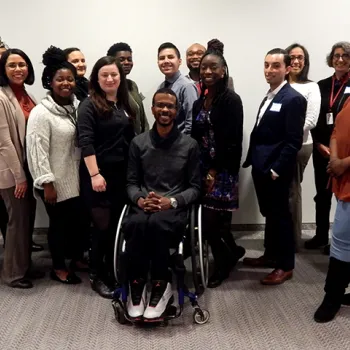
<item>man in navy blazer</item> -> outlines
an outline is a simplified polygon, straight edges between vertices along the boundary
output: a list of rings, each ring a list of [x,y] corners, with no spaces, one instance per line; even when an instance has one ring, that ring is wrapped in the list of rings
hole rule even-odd
[[[258,258],[244,258],[243,264],[256,267],[269,267],[274,268],[273,272],[267,275],[260,283],[270,285],[281,284],[292,277],[295,261],[294,240],[292,226],[292,219],[289,207],[289,191],[298,152],[302,145],[303,139],[303,132],[307,103],[304,97],[289,85],[286,78],[290,70],[290,58],[284,49],[273,49],[266,54],[264,65],[264,71],[266,80],[270,88],[259,109],[255,126],[251,134],[249,148],[246,160],[242,167],[252,166],[252,174],[261,214],[266,217],[264,249],[264,255]]]

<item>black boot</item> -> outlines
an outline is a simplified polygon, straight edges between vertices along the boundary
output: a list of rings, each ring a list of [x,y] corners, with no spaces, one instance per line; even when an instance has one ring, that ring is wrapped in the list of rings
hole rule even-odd
[[[333,320],[340,308],[344,298],[345,291],[349,283],[350,269],[350,263],[344,262],[331,257],[329,262],[329,266],[324,291],[325,289],[326,294],[322,303],[317,310],[314,315],[314,320],[319,323],[325,323]]]

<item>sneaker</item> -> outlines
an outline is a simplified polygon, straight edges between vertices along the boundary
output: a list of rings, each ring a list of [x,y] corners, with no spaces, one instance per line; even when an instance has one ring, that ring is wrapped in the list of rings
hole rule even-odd
[[[149,320],[156,319],[161,317],[165,311],[168,305],[172,303],[173,298],[171,286],[170,282],[164,281],[158,281],[152,281],[152,288],[150,300],[148,305],[144,313],[144,318]]]
[[[130,287],[129,291],[130,291],[129,297],[127,303],[127,309],[128,315],[132,318],[137,318],[141,317],[144,313],[145,308],[146,304],[146,285],[145,280],[140,278],[141,279],[135,279],[134,281],[130,282]]]

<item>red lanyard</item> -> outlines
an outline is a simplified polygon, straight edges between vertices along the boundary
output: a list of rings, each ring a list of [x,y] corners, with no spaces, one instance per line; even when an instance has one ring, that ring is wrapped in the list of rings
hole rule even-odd
[[[339,95],[348,81],[348,79],[344,79],[342,85],[338,91],[338,92],[334,98],[333,99],[334,93],[335,77],[333,74],[332,81],[332,88],[330,98],[329,108],[331,109],[333,106]]]

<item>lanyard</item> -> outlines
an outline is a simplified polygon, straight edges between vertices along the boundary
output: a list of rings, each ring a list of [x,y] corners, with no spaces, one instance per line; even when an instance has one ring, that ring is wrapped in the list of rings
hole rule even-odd
[[[343,89],[346,84],[347,84],[348,80],[346,79],[345,78],[338,92],[334,98],[334,94],[335,76],[333,76],[332,79],[332,88],[330,98],[329,106],[330,110],[332,108],[340,93]]]

